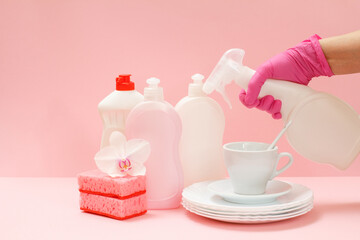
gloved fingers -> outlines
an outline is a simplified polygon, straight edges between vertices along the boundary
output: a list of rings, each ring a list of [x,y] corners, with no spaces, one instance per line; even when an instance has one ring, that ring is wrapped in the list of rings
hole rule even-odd
[[[244,102],[246,106],[250,106],[252,107],[256,106],[255,103],[257,102],[258,96],[263,85],[266,79],[262,75],[257,72],[256,72],[249,82],[247,91],[245,97]]]
[[[280,112],[282,104],[281,100],[275,100],[272,105],[270,114],[271,113],[273,118],[276,119],[280,119],[282,118],[282,114]]]
[[[246,98],[247,94],[245,90],[243,88],[240,92],[239,96],[239,100],[243,103],[242,104],[249,108],[257,107],[258,106],[260,102],[259,103],[259,99],[256,98],[254,103],[253,104],[249,104],[246,102]]]
[[[272,114],[273,119],[281,119],[282,118],[282,114],[280,112]]]
[[[269,95],[267,95],[260,99],[257,108],[261,110],[265,111],[271,114],[274,119],[280,119],[282,116],[280,112],[282,104],[283,103],[279,100],[275,100],[273,96]]]
[[[275,100],[273,96],[269,95],[265,96],[258,101],[260,102],[259,105],[258,104],[257,108],[264,111],[268,111],[271,107],[273,103]]]
[[[272,66],[270,60],[259,67],[251,79],[248,85],[247,93],[244,102],[248,105],[253,106],[256,101],[257,100],[262,87],[267,79],[272,77]]]

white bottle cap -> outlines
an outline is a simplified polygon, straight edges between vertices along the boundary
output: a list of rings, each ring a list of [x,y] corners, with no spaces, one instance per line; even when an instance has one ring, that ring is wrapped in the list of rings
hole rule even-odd
[[[194,82],[189,84],[188,92],[188,96],[195,97],[206,96],[206,95],[202,88],[203,88],[203,84],[202,81],[204,78],[204,76],[200,74],[194,74],[191,78],[193,81]]]
[[[147,79],[146,81],[149,86],[144,89],[144,99],[147,100],[154,100],[161,101],[164,99],[163,94],[163,90],[160,86],[159,88],[158,85],[160,82],[160,80],[154,77]]]

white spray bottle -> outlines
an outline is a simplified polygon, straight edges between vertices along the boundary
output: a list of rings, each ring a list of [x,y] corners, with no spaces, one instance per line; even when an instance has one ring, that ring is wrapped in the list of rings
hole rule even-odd
[[[225,119],[223,111],[219,104],[214,100],[206,95],[202,90],[204,75],[196,74],[192,76],[194,82],[189,84],[188,95],[179,101],[175,107],[182,121],[182,136],[180,140],[179,151],[184,174],[184,186],[186,187],[194,183],[209,180],[214,180],[221,179],[226,177],[226,168],[223,160],[222,145],[223,136],[225,125]]]
[[[271,95],[282,101],[282,108],[281,110],[282,118],[285,123],[292,122],[286,134],[289,142],[296,151],[303,156],[311,160],[321,163],[327,163],[343,170],[350,166],[360,152],[360,119],[358,113],[349,105],[336,97],[326,93],[318,92],[307,86],[286,81],[268,79],[263,86],[259,96]],[[248,84],[255,71],[241,64],[245,53],[243,49],[229,49],[222,57],[203,86],[203,90],[208,94],[215,90],[219,92],[224,98],[227,103],[231,106],[230,102],[225,93],[225,86],[234,81],[243,88],[247,89]]]

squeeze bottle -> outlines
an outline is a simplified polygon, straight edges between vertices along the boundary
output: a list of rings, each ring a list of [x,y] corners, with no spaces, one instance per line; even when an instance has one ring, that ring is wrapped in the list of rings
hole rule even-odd
[[[180,207],[181,196],[183,187],[183,174],[179,157],[179,143],[182,129],[181,120],[179,116],[172,106],[172,105],[165,101],[163,95],[163,89],[158,86],[160,80],[155,78],[151,78],[146,81],[150,85],[144,89],[144,101],[138,104],[130,113],[126,122],[126,134],[129,139],[136,138],[144,139],[150,143],[151,151],[149,158],[145,163],[146,171],[146,185],[148,209],[168,209]]]
[[[135,83],[130,81],[130,74],[125,75],[119,75],[116,79],[116,90],[103,99],[98,105],[98,110],[100,114],[101,118],[103,122],[103,130],[101,144],[101,148],[109,145],[109,137],[113,131],[119,131],[125,134],[125,122],[128,114],[133,107],[137,104],[143,100],[143,96],[135,90]]]
[[[130,73],[125,75],[119,75],[116,79],[116,90],[103,99],[98,105],[98,110],[100,115],[103,122],[103,130],[101,144],[101,148],[109,145],[109,140],[110,136],[113,131],[119,131],[125,134],[125,121],[130,110],[137,104],[143,100],[143,96],[135,90],[135,83],[130,81]]]
[[[268,79],[263,86],[259,96],[271,95],[282,101],[282,106],[281,110],[282,118],[285,123],[292,122],[286,133],[289,143],[298,153],[307,158],[316,162],[330,164],[341,170],[348,168],[358,155],[360,151],[360,119],[358,113],[350,106],[335,96],[322,92],[318,92],[307,86],[286,81]],[[247,89],[248,84],[255,71],[241,64],[245,53],[243,49],[229,49],[222,57],[203,86],[203,90],[208,94],[215,90],[219,92],[224,98],[231,108],[230,102],[225,93],[225,86],[233,81],[243,88]]]
[[[225,119],[223,111],[219,104],[214,100],[206,95],[202,90],[204,75],[196,74],[191,77],[194,82],[189,84],[188,95],[179,101],[175,107],[182,121],[182,134],[179,147],[180,151],[180,155],[184,176],[184,185],[185,187],[197,182],[220,179],[226,177],[226,168],[223,160],[222,143],[225,124]]]

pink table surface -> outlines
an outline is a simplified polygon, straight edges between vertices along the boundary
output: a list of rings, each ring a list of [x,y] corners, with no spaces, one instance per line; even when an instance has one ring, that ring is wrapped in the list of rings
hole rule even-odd
[[[252,225],[224,223],[201,217],[188,212],[183,207],[173,210],[150,210],[146,215],[124,221],[119,221],[104,217],[85,213],[79,210],[77,183],[76,178],[0,178],[0,239],[113,239],[151,239],[155,238],[168,239],[263,239],[360,239],[360,181],[360,177],[299,177],[295,178],[279,178],[285,180],[305,185],[314,190],[315,197],[313,210],[305,215],[292,219],[279,222]]]

